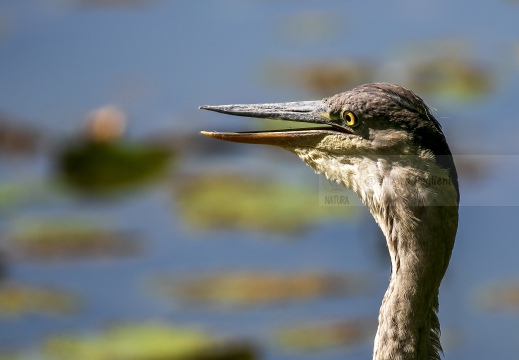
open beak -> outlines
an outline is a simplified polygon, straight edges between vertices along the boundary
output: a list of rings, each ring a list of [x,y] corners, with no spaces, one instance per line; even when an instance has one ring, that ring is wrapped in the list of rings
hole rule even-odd
[[[320,124],[323,126],[270,131],[240,132],[211,132],[201,131],[203,135],[223,140],[242,143],[275,145],[280,146],[286,146],[292,144],[296,145],[307,140],[322,138],[323,134],[327,134],[339,131],[344,132],[349,132],[349,131],[331,122],[324,102],[320,100],[318,101],[308,101],[281,103],[253,104],[226,105],[214,106],[201,106],[200,109],[208,110],[231,115],[301,122],[312,124]]]

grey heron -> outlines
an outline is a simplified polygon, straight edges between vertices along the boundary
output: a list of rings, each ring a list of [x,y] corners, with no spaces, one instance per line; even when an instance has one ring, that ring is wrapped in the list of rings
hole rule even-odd
[[[281,103],[204,106],[199,108],[233,115],[311,123],[320,125],[306,128],[253,132],[201,132],[208,137],[242,143],[274,145],[294,153],[316,171],[354,191],[369,209],[385,236],[391,260],[391,271],[389,285],[383,299],[379,314],[373,354],[373,359],[439,359],[442,350],[440,342],[440,326],[437,314],[439,286],[448,266],[455,240],[458,222],[459,188],[457,174],[452,155],[440,125],[422,99],[406,88],[388,83],[365,84],[322,100]]]

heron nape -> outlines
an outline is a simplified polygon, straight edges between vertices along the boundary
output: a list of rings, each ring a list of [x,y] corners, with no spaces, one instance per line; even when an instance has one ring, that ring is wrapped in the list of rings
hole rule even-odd
[[[294,153],[316,171],[354,191],[369,209],[385,236],[391,260],[391,271],[389,285],[382,302],[374,344],[373,359],[439,359],[442,351],[440,340],[440,326],[437,314],[439,286],[448,266],[455,240],[458,222],[459,188],[457,174],[452,155],[440,125],[422,99],[406,88],[388,83],[366,84],[322,100],[280,103],[210,106],[201,106],[202,109],[233,115],[311,123],[319,126],[270,131],[246,132],[201,132],[208,137],[242,143],[274,145]]]

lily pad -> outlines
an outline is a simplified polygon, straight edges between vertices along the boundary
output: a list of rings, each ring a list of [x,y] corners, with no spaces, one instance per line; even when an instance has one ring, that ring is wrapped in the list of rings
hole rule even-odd
[[[14,317],[31,314],[39,314],[62,315],[73,313],[78,308],[78,302],[76,297],[69,293],[54,289],[26,285],[10,282],[0,282],[0,317]]]
[[[33,201],[39,201],[48,199],[53,195],[54,189],[46,183],[42,183],[35,181],[29,181],[25,179],[21,179],[17,180],[3,181],[0,184],[0,211],[12,211],[13,208],[21,204],[29,203]]]
[[[17,154],[22,154],[26,155],[33,154],[40,148],[42,140],[42,134],[37,130],[27,125],[21,125],[20,119],[4,114],[0,114],[0,154],[8,154],[12,155]]]
[[[256,349],[246,342],[224,342],[199,331],[159,324],[135,324],[131,325],[120,325],[112,327],[97,335],[73,336],[68,335],[52,337],[45,341],[39,350],[32,354],[24,353],[0,356],[0,359],[16,359],[67,360],[71,359],[78,360],[112,359],[125,360],[252,360],[257,358]]]
[[[476,64],[461,57],[440,57],[442,58],[433,59],[414,64],[410,69],[410,82],[409,86],[420,93],[428,93],[448,98],[454,98],[460,100],[470,100],[487,93],[492,89],[492,80],[490,74],[486,68],[481,65]]]
[[[358,294],[366,291],[366,279],[359,276],[313,272],[297,274],[262,273],[230,272],[218,273],[185,279],[171,278],[163,276],[156,279],[153,284],[159,293],[175,299],[180,299],[191,305],[256,306],[295,301],[308,300],[325,297]]]
[[[17,224],[9,236],[5,244],[5,250],[8,257],[18,260],[46,260],[71,259],[99,257],[109,257],[132,256],[138,254],[141,250],[138,242],[134,235],[95,226],[87,222],[59,219],[61,220],[46,220],[24,221]]]
[[[60,178],[71,188],[90,195],[106,195],[120,192],[131,187],[145,184],[163,174],[173,155],[172,147],[165,147],[159,144],[125,140],[124,136],[126,128],[126,116],[123,110],[113,105],[108,105],[91,111],[86,118],[83,133],[76,139],[62,146],[57,157],[57,170]]]
[[[347,321],[328,323],[319,323],[302,325],[284,328],[276,332],[276,341],[279,346],[285,350],[297,352],[309,352],[329,349],[339,347],[347,347],[359,344],[359,343],[372,338],[376,327],[374,326],[376,318],[372,320],[365,320]]]
[[[260,179],[250,176],[235,174],[206,174],[194,177],[190,177],[176,183],[177,204],[181,214],[188,224],[196,228],[207,228],[248,229],[281,233],[295,233],[315,222],[327,218],[352,216],[355,212],[355,206],[319,206],[319,189],[293,183],[284,183],[266,179]]]
[[[304,62],[290,61],[284,62],[280,61],[270,62],[266,65],[266,78],[271,86],[289,86],[300,89],[301,88],[309,90],[317,96],[330,96],[336,93],[342,92],[353,87],[373,81],[372,80],[375,67],[368,62],[364,61],[338,60],[334,61],[326,61]]]
[[[490,286],[482,291],[479,297],[479,303],[483,309],[490,310],[519,309],[519,282],[513,282],[513,283]]]
[[[171,150],[151,145],[126,142],[121,140],[112,142],[100,142],[84,140],[86,141],[73,144],[63,150],[58,159],[58,169],[60,177],[71,188],[87,194],[106,195],[116,193],[129,188],[145,184],[163,174],[172,157]]]

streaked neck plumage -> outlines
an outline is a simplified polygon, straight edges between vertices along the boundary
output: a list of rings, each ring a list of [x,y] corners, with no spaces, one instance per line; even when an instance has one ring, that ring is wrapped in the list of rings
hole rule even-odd
[[[384,156],[364,154],[342,156],[338,153],[305,147],[292,149],[302,160],[331,180],[336,181],[353,190],[367,206],[385,235],[391,259],[391,272],[390,283],[382,303],[379,316],[379,326],[375,340],[374,359],[437,359],[441,350],[439,339],[440,328],[437,315],[439,286],[448,265],[456,233],[458,217],[457,188],[449,176],[449,171],[439,166],[435,158],[426,152],[415,155],[400,155]]]

